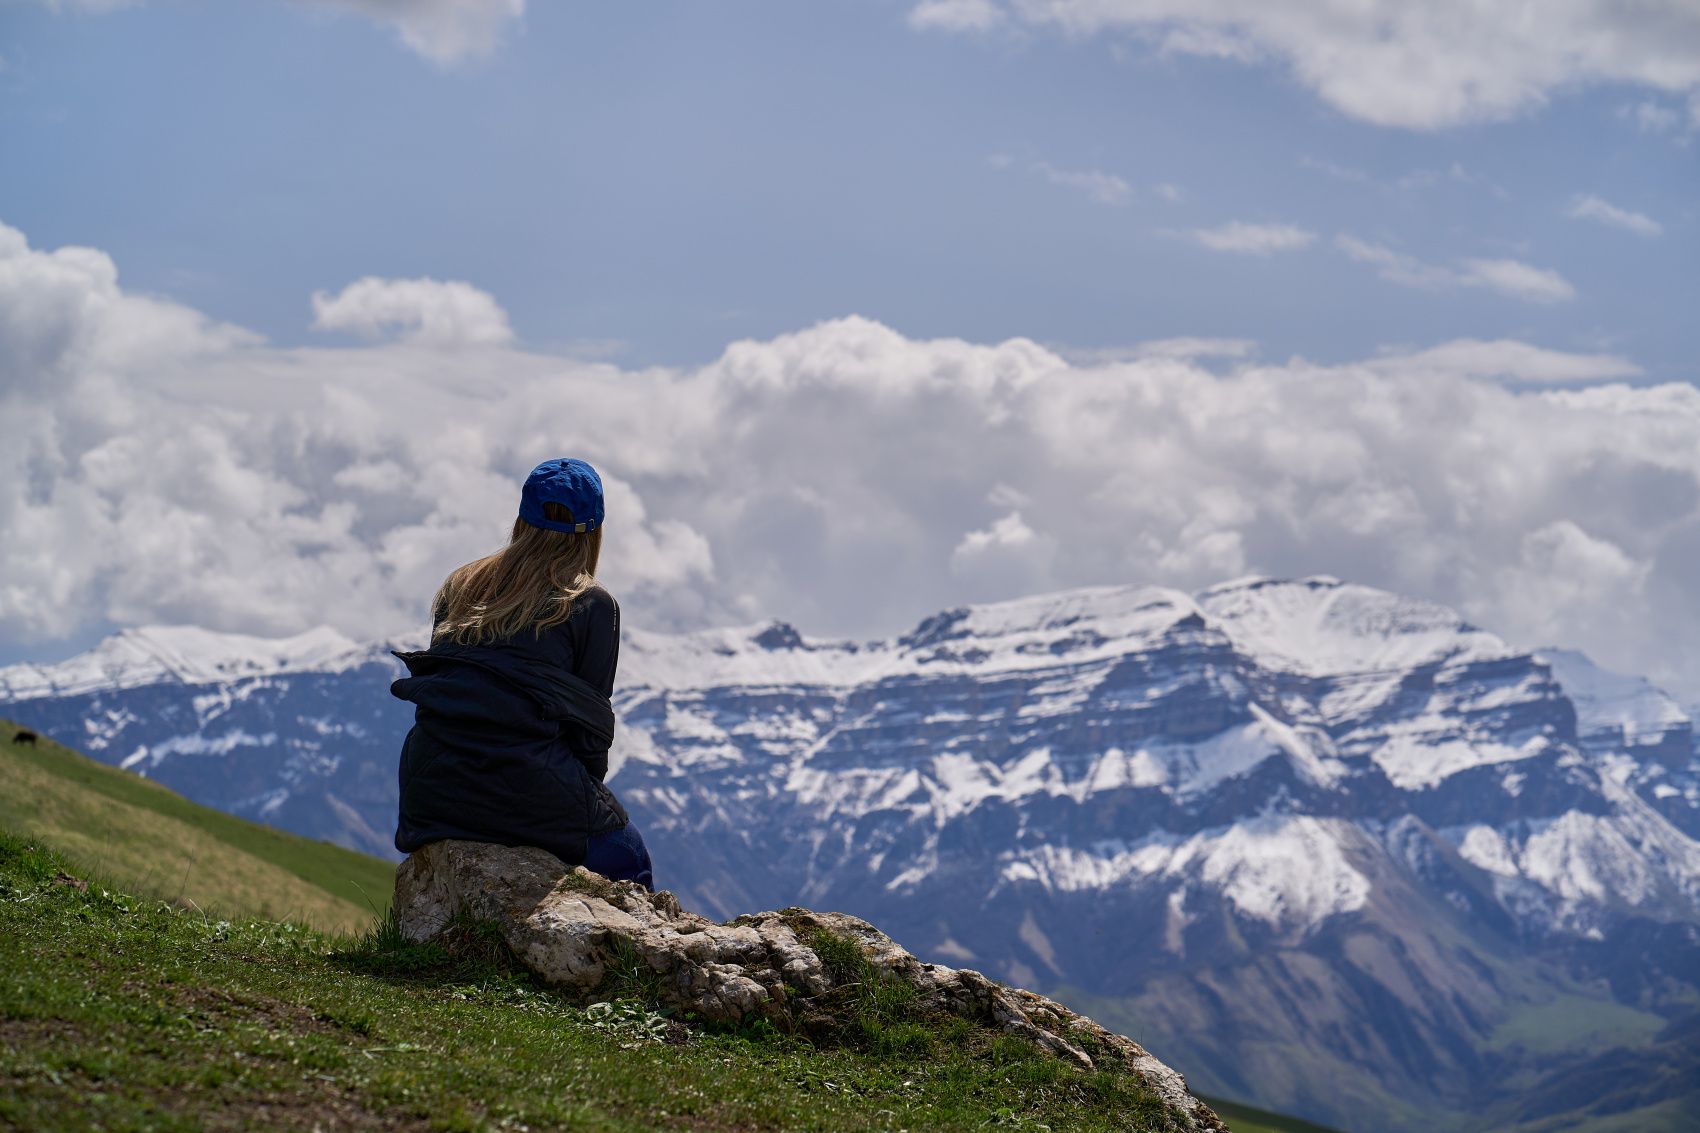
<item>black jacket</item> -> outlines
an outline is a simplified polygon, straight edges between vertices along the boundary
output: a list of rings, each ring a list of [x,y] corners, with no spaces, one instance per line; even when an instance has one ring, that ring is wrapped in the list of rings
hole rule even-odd
[[[400,811],[395,845],[408,854],[432,841],[456,839],[542,847],[572,865],[584,861],[588,837],[625,827],[628,815],[603,781],[616,720],[610,702],[618,650],[618,605],[599,586],[578,599],[570,619],[535,636],[529,629],[510,638],[477,647],[442,641],[421,652],[397,653],[411,674],[391,684],[393,695],[416,704],[416,722],[404,741],[400,763]]]

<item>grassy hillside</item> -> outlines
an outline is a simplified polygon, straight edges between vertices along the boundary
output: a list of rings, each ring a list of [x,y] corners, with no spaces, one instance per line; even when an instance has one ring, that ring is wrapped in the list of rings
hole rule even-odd
[[[354,931],[366,927],[388,904],[393,887],[394,865],[326,843],[308,840],[202,807],[139,776],[95,762],[43,736],[33,745],[15,742],[16,726],[0,719],[0,828],[38,837],[65,853],[77,870],[96,872],[127,891],[176,900],[213,912],[287,919],[329,931]]]
[[[381,927],[357,942],[267,921],[216,921],[161,901],[131,898],[69,875],[67,859],[0,832],[0,1128],[32,1131],[241,1129],[532,1130],[959,1130],[1004,1129],[1179,1133],[1170,1111],[1123,1070],[1077,1071],[1025,1041],[949,1020],[885,1032],[881,1042],[819,1049],[766,1027],[711,1034],[659,1016],[633,1000],[578,1007],[531,983],[490,934],[463,925],[459,949],[409,945]]]

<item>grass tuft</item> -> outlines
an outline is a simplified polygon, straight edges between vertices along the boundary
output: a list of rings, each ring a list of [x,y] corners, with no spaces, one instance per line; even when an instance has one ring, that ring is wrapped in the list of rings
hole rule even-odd
[[[605,975],[597,991],[597,998],[635,1001],[652,1007],[664,1004],[665,990],[663,978],[634,947],[630,942],[624,939],[615,939],[605,962]]]
[[[815,1028],[818,1038],[839,1040],[883,1059],[914,1062],[931,1056],[935,1049],[934,1031],[950,1022],[923,1014],[917,1009],[915,987],[905,982],[884,978],[853,939],[817,926],[808,932],[806,941],[815,952],[835,984],[832,992],[810,1004],[837,1023],[836,1032]]]

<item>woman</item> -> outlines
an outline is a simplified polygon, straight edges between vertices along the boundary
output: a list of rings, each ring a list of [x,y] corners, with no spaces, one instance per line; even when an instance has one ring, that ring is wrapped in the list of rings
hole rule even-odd
[[[432,643],[426,651],[397,654],[411,674],[392,684],[392,694],[416,704],[416,720],[403,745],[400,766],[400,814],[395,845],[408,854],[435,840],[456,839],[538,847],[608,877],[653,886],[650,858],[640,834],[604,782],[615,721],[610,701],[618,655],[619,613],[616,601],[595,579],[604,515],[603,487],[595,470],[582,460],[564,459],[540,464],[526,480],[509,544],[497,553],[462,566],[448,576],[434,599]]]

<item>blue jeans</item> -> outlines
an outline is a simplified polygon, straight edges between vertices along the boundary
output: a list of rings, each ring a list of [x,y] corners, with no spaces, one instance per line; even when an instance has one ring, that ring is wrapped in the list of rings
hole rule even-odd
[[[616,831],[590,836],[584,867],[612,880],[628,880],[637,882],[653,893],[653,875],[651,858],[640,832],[634,823],[628,822],[626,826]]]

